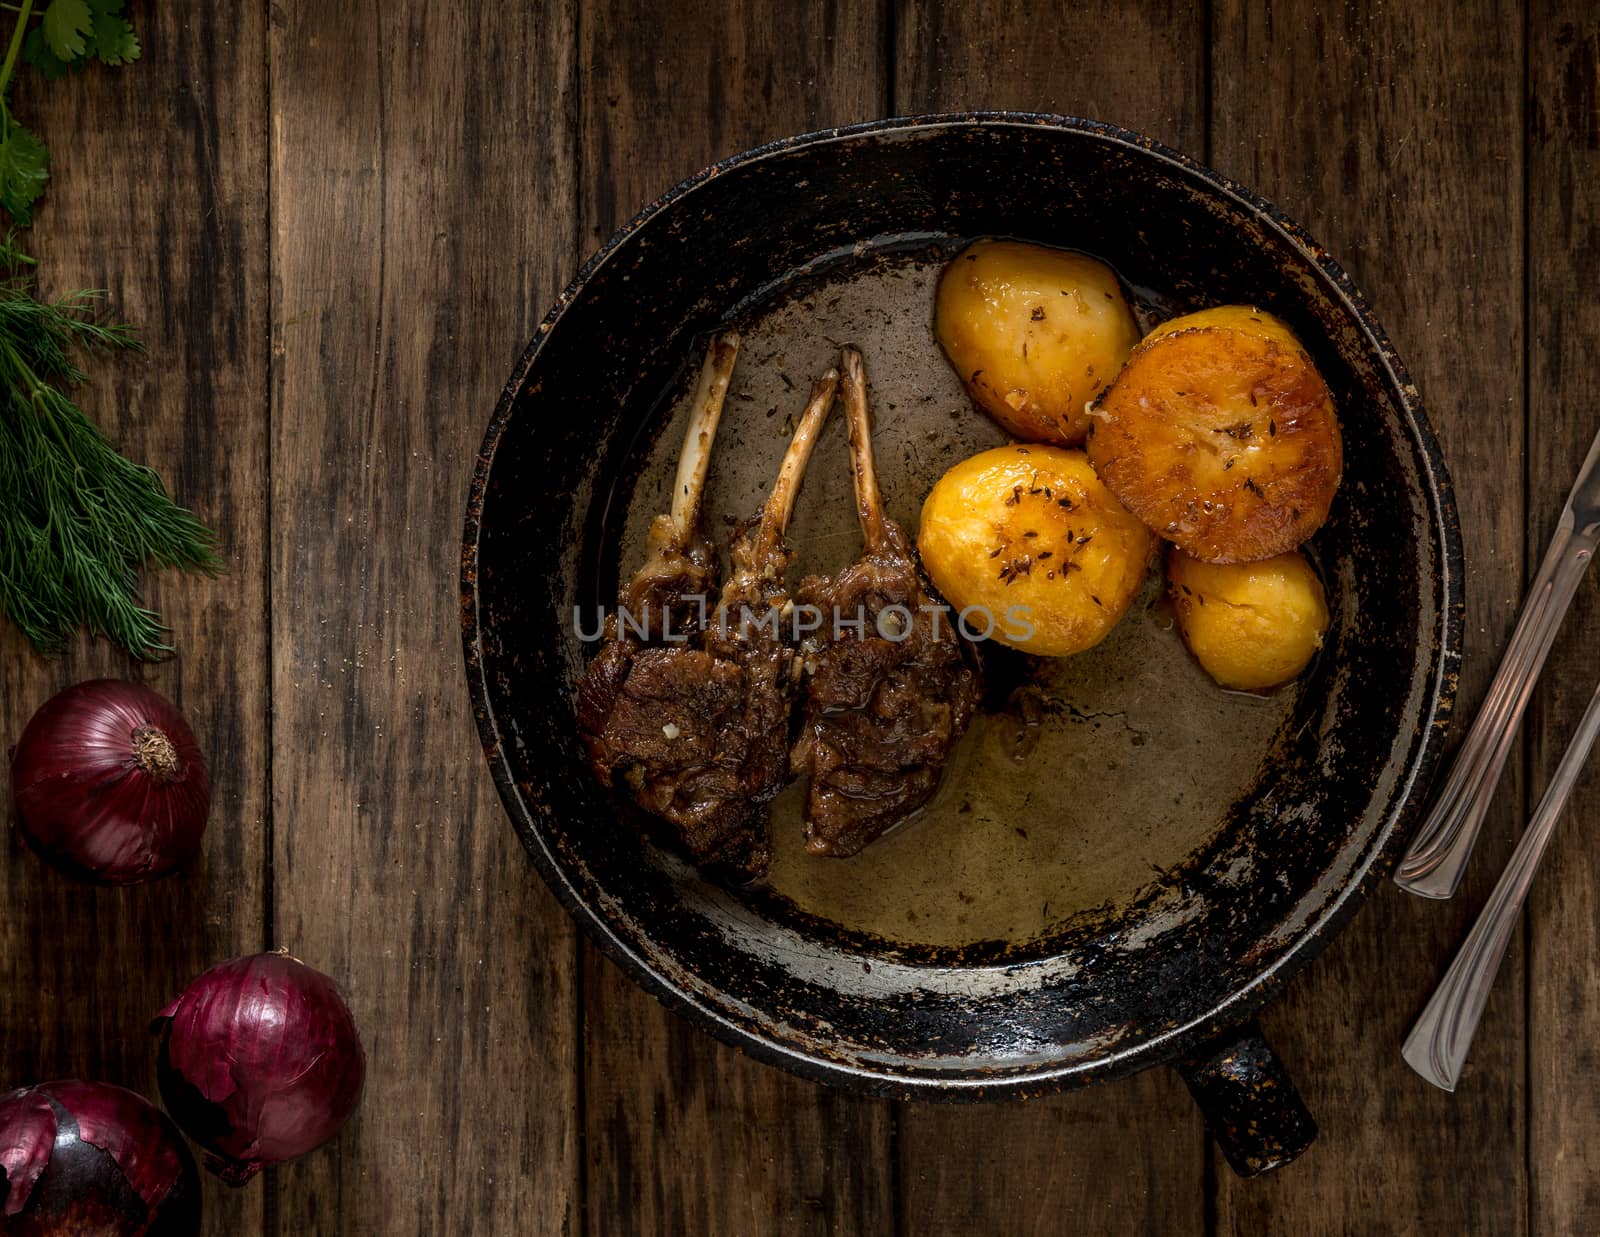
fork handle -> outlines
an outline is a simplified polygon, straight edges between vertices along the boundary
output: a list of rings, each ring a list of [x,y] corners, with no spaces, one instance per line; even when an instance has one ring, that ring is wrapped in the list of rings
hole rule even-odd
[[[1600,693],[1597,689],[1547,790],[1505,870],[1467,938],[1405,1042],[1402,1052],[1405,1061],[1428,1081],[1448,1091],[1454,1090],[1488,997],[1543,854],[1600,729]]]
[[[1456,890],[1492,800],[1516,732],[1557,631],[1596,548],[1593,528],[1577,531],[1570,507],[1564,514],[1527,597],[1503,659],[1474,724],[1462,744],[1432,810],[1394,875],[1395,882],[1409,892],[1435,899],[1449,899]]]

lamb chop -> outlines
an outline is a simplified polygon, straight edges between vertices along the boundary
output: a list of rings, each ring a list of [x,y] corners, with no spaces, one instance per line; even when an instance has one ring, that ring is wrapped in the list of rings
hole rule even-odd
[[[630,742],[624,728],[636,719],[627,708],[618,714],[618,704],[650,690],[652,680],[670,672],[678,659],[652,656],[657,652],[687,653],[690,640],[697,638],[717,583],[718,554],[701,531],[701,507],[712,447],[738,351],[739,335],[728,333],[713,339],[701,371],[675,478],[670,512],[656,517],[647,534],[645,563],[621,591],[617,611],[606,617],[602,648],[591,662],[578,690],[578,725],[597,778],[609,788],[620,775],[637,796],[647,789],[640,779],[645,767],[627,755],[639,743]],[[661,741],[658,724],[653,741]]]
[[[794,651],[781,639],[780,618],[784,601],[785,533],[801,477],[833,399],[836,373],[819,381],[783,461],[776,486],[756,521],[743,529],[731,547],[732,571],[717,608],[716,620],[696,642],[631,648],[625,658],[611,653],[616,639],[598,656],[580,690],[579,720],[593,769],[603,785],[623,787],[647,811],[672,823],[697,862],[727,864],[753,876],[764,871],[770,858],[766,808],[787,777],[788,728],[795,692]]]
[[[936,791],[949,751],[968,725],[981,696],[981,677],[973,648],[959,636],[949,612],[935,608],[903,530],[885,513],[875,474],[864,372],[859,352],[848,348],[843,353],[843,396],[848,416],[856,496],[866,547],[862,559],[832,578],[808,578],[797,588],[795,601],[836,617],[818,634],[824,639],[805,659],[809,674],[802,726],[791,757],[793,770],[811,774],[805,817],[806,848],[813,854],[850,857],[925,803]]]

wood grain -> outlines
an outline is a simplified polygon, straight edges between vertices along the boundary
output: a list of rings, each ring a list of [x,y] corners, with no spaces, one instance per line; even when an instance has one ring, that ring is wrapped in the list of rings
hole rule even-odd
[[[279,1173],[275,1233],[442,1234],[570,1231],[578,1213],[576,1029],[573,927],[529,866],[492,791],[467,705],[456,603],[460,531],[471,464],[502,382],[574,259],[572,6],[472,6],[368,3],[273,6],[271,32],[273,336],[272,460],[274,939],[334,976],[349,997],[370,1056],[364,1106],[335,1145]]]
[[[635,1233],[880,1233],[893,1231],[892,1106],[827,1091],[739,1055],[668,1013],[593,949],[586,947],[584,1071],[589,1234],[596,1237]],[[616,1],[585,6],[581,19],[583,195],[584,236],[596,246],[640,206],[715,159],[768,139],[875,116],[886,107],[883,16],[872,6],[844,3],[773,7],[733,0],[685,0],[647,6]]]
[[[1204,1232],[1205,1134],[1184,1084],[1172,1072],[1158,1069],[1111,1086],[1027,1103],[976,1106],[907,1105],[902,1108],[901,1173],[906,1233],[956,1231],[1001,1234],[1050,1234],[1064,1231],[1180,1233]],[[953,6],[919,2],[901,5],[896,60],[896,110],[912,112],[1001,108],[1065,113],[1125,123],[1199,155],[1204,145],[1203,10],[1198,2],[1048,9],[1015,0],[998,3]]]
[[[1529,20],[1528,297],[1531,408],[1527,462],[1530,502],[1527,513],[1529,548],[1538,554],[1553,533],[1561,502],[1600,424],[1600,380],[1591,361],[1600,351],[1600,313],[1593,294],[1600,279],[1600,20],[1592,11],[1581,17],[1544,2],[1532,7]],[[1600,858],[1595,852],[1592,824],[1600,810],[1600,777],[1594,762],[1573,796],[1535,884],[1526,917],[1528,949],[1530,1230],[1539,1233],[1600,1232],[1600,1124],[1589,1083],[1600,1071],[1600,926]],[[1600,579],[1591,571],[1560,632],[1528,717],[1529,804],[1542,794],[1595,687],[1600,660]]]
[[[872,5],[833,0],[807,5],[768,6],[752,0],[589,0],[581,9],[579,61],[584,69],[581,90],[581,138],[584,235],[589,249],[599,246],[623,222],[674,184],[716,160],[756,144],[805,131],[876,118],[889,106],[883,14]]]
[[[53,149],[52,180],[33,229],[22,234],[48,296],[87,286],[108,289],[107,313],[139,324],[150,351],[144,358],[97,359],[79,401],[125,453],[158,469],[179,501],[193,506],[220,533],[230,571],[216,581],[167,575],[150,579],[146,595],[171,625],[179,655],[158,666],[139,666],[111,647],[81,643],[62,659],[45,662],[9,624],[0,629],[0,748],[9,747],[36,706],[69,683],[102,676],[142,680],[180,704],[209,757],[215,790],[202,859],[194,870],[151,886],[97,891],[58,878],[9,835],[0,846],[0,1088],[61,1077],[101,1078],[156,1097],[149,1019],[197,973],[217,961],[259,948],[262,940],[268,697],[264,616],[267,447],[265,427],[266,291],[263,21],[259,5],[222,3],[207,22],[192,22],[180,6],[142,6],[133,16],[145,50],[138,63],[111,71],[99,66],[55,84],[19,72],[15,110]],[[214,1184],[207,1191],[207,1233],[259,1233],[264,1197],[259,1191],[233,1192]]]
[[[1202,0],[1154,0],[1150,3],[1052,6],[1021,0],[951,4],[933,0],[897,0],[894,103],[896,113],[1001,109],[1068,114],[1115,123],[1144,132],[1200,158],[1205,140],[1205,6]]]
[[[1411,367],[1454,475],[1467,561],[1468,613],[1458,723],[1473,716],[1515,614],[1523,582],[1523,399],[1520,14],[1510,4],[1436,2],[1330,10],[1218,0],[1213,21],[1213,150],[1219,169],[1258,189],[1307,226],[1351,272]],[[1330,949],[1262,1019],[1291,1065],[1323,1132],[1305,1159],[1264,1181],[1242,1183],[1218,1171],[1219,1233],[1441,1232],[1515,1234],[1526,1226],[1520,950],[1508,962],[1478,1038],[1471,1074],[1454,1097],[1435,1090],[1411,1073],[1398,1057],[1401,1040],[1505,859],[1522,804],[1520,777],[1507,776],[1461,895],[1446,905],[1409,897],[1386,882]]]
[[[1206,1160],[1204,1135],[1181,1084],[1163,1071],[1058,1100],[973,1108],[885,1105],[818,1088],[742,1058],[667,1014],[576,937],[524,857],[491,791],[467,713],[455,614],[456,549],[470,463],[499,385],[562,281],[636,207],[719,155],[790,132],[897,112],[995,107],[1080,113],[1143,129],[1258,188],[1302,221],[1349,267],[1414,370],[1455,479],[1468,560],[1467,662],[1457,718],[1471,717],[1596,419],[1600,210],[1600,24],[1557,0],[1334,7],[1192,0],[1047,6],[963,0],[764,6],[749,0],[503,4],[137,4],[143,59],[46,85],[24,74],[14,104],[56,154],[49,197],[27,238],[47,291],[103,285],[114,311],[143,326],[151,355],[99,365],[84,406],[222,533],[231,569],[221,580],[152,579],[181,655],[151,668],[87,643],[50,663],[0,628],[0,740],[11,743],[38,702],[68,683],[104,673],[145,680],[180,702],[212,756],[217,796],[202,864],[187,877],[132,891],[93,891],[62,882],[10,838],[0,846],[0,1087],[62,1075],[101,1077],[155,1093],[147,1017],[204,965],[280,943],[339,979],[366,1034],[372,1067],[363,1110],[335,1145],[237,1192],[207,1183],[207,1234],[714,1233],[1404,1232],[1571,1233],[1600,1230],[1600,1158],[1590,1082],[1600,1065],[1599,865],[1581,825],[1600,805],[1600,774],[1588,774],[1552,849],[1457,1096],[1433,1092],[1398,1061],[1398,1043],[1484,896],[1594,685],[1600,577],[1585,583],[1529,717],[1526,779],[1512,768],[1461,897],[1441,906],[1385,888],[1263,1021],[1323,1125],[1322,1141],[1297,1166],[1248,1185]]]

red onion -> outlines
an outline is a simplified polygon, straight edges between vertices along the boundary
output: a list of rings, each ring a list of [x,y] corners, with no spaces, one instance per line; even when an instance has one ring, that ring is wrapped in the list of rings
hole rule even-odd
[[[133,884],[171,873],[197,850],[211,804],[209,773],[191,729],[175,707],[147,687],[114,679],[80,683],[51,698],[32,718],[12,754],[12,788],[21,832],[34,849],[68,875],[102,884]]]
[[[65,1080],[0,1095],[0,1231],[12,1237],[59,1237],[88,1233],[120,1237],[192,1237],[200,1227],[200,1182],[192,1157],[171,1121],[137,1094],[109,1084]]]
[[[234,959],[203,973],[155,1020],[162,1037],[158,1076],[165,1106],[185,1133],[213,1153],[205,1165],[230,1185],[241,1185],[266,1166],[298,1157],[332,1138],[356,1108],[365,1076],[365,1055],[352,1016],[330,978],[281,952]]]

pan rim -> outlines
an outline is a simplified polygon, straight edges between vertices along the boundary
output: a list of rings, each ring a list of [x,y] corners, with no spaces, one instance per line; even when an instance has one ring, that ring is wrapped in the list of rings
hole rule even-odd
[[[1411,376],[1361,293],[1339,263],[1296,222],[1259,194],[1152,138],[1108,122],[1056,114],[1015,111],[971,111],[886,118],[781,138],[725,158],[684,180],[641,209],[586,261],[558,297],[520,358],[489,422],[471,480],[462,545],[460,603],[468,687],[479,736],[501,803],[543,878],[572,917],[607,955],[661,1002],[726,1043],[808,1079],[895,1098],[986,1100],[1048,1094],[1175,1061],[1252,1016],[1344,926],[1392,863],[1416,822],[1439,763],[1455,696],[1464,626],[1463,555],[1459,523],[1447,467]],[[1201,1017],[1140,1039],[1128,1048],[1089,1060],[1031,1066],[1003,1073],[981,1066],[920,1071],[914,1062],[873,1067],[819,1054],[737,1020],[731,1012],[671,978],[640,954],[577,889],[543,836],[507,762],[491,697],[478,622],[477,565],[484,503],[497,448],[513,413],[519,391],[554,328],[596,272],[651,220],[729,170],[797,149],[874,135],[985,127],[1052,129],[1137,150],[1200,182],[1278,234],[1322,279],[1357,327],[1396,402],[1420,465],[1419,480],[1437,545],[1439,635],[1423,700],[1421,735],[1394,790],[1395,803],[1374,832],[1343,885],[1309,916],[1278,956]]]

